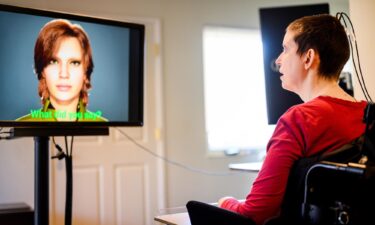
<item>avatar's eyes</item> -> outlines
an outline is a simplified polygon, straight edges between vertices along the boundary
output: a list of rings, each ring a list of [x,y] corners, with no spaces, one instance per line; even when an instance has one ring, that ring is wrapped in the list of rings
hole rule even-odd
[[[52,59],[49,61],[49,65],[53,65],[58,63],[58,61],[54,59]]]
[[[70,63],[74,66],[78,66],[77,67],[81,65],[81,61],[77,60],[75,60]]]

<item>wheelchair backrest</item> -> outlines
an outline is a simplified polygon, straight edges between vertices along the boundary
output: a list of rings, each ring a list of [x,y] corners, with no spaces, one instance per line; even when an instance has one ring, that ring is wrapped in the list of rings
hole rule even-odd
[[[322,224],[326,225],[333,224],[358,224],[362,225],[375,224],[375,216],[371,213],[375,211],[375,131],[374,127],[375,115],[375,109],[374,104],[370,103],[366,108],[364,118],[364,122],[367,124],[365,133],[354,141],[331,153],[325,153],[311,157],[298,160],[294,165],[290,174],[279,220],[284,224]]]

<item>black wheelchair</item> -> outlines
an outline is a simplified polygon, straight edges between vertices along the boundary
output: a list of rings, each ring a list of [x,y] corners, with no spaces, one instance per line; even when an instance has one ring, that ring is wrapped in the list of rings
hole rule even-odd
[[[346,225],[366,225],[375,224],[375,127],[375,104],[370,103],[366,108],[364,118],[364,123],[366,123],[366,129],[364,134],[353,142],[346,145],[332,152],[302,159],[296,162],[291,171],[288,182],[282,206],[280,216],[269,220],[265,225],[335,225],[339,224]],[[197,201],[189,201],[186,206],[190,217],[191,225],[250,225],[255,224],[252,220],[239,214],[208,204]]]

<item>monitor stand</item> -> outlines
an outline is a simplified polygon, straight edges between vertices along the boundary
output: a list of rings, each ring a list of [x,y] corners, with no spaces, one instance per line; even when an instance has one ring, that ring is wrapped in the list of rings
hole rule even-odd
[[[37,127],[35,128],[12,128],[11,131],[12,137],[34,137],[34,144],[35,160],[34,165],[35,169],[34,188],[34,225],[49,225],[49,136],[81,136],[104,135],[109,135],[109,127],[89,127],[55,128]]]

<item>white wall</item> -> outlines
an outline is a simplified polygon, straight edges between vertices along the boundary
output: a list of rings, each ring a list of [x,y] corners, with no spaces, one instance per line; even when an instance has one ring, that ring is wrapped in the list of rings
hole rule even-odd
[[[227,172],[227,163],[250,161],[251,157],[213,158],[207,158],[204,122],[204,106],[202,64],[202,27],[207,24],[254,28],[259,28],[258,8],[263,7],[300,4],[305,3],[321,3],[319,0],[290,1],[268,0],[169,0],[83,0],[79,1],[73,0],[60,1],[56,0],[0,0],[0,3],[57,10],[68,12],[111,17],[115,19],[119,15],[125,14],[130,17],[160,18],[162,22],[163,81],[164,93],[165,129],[164,134],[167,157],[192,166],[213,171],[220,171]],[[245,198],[255,174],[245,174],[228,177],[207,176],[190,172],[174,166],[167,166],[167,206],[172,207],[184,205],[188,200],[193,199],[212,202],[225,195],[232,195],[239,198]],[[21,200],[33,205],[33,144],[31,139],[6,142],[0,142],[0,177],[1,181],[0,196],[0,202]],[[338,11],[348,11],[348,2],[344,0],[329,0],[332,14]],[[11,184],[23,187],[19,190],[13,190],[4,180],[12,180]],[[8,176],[10,172],[4,172],[7,167],[15,170],[12,177]],[[362,48],[367,48],[366,44],[362,42]]]
[[[354,26],[359,49],[360,59],[363,74],[367,89],[371,97],[375,102],[375,73],[374,60],[375,46],[374,42],[375,38],[375,27],[374,23],[375,19],[375,1],[369,0],[349,0],[350,10],[350,16]],[[358,99],[364,99],[364,95],[363,95],[357,78],[355,78],[355,94]]]

